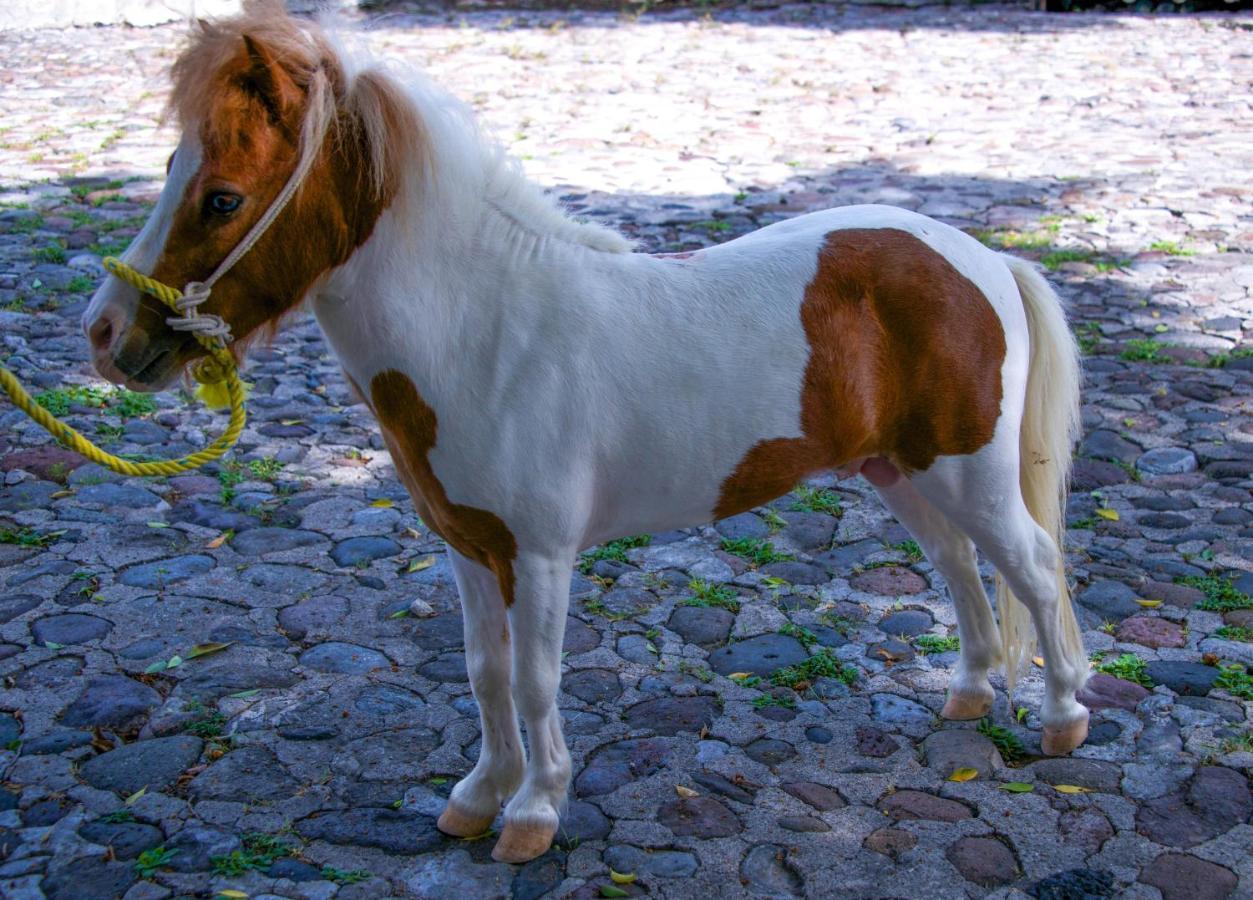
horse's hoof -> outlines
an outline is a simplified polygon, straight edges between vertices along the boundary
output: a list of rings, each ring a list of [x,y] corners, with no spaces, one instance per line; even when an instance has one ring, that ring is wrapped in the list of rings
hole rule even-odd
[[[1042,750],[1045,755],[1054,756],[1067,754],[1081,745],[1088,735],[1089,729],[1089,721],[1086,714],[1082,719],[1070,725],[1057,728],[1045,727],[1043,731],[1042,744]]]
[[[482,816],[469,814],[462,812],[449,803],[441,814],[437,822],[437,829],[446,835],[462,838],[479,836],[488,831],[495,817],[494,815]]]
[[[949,720],[971,720],[983,718],[990,712],[994,698],[977,694],[958,694],[951,691],[941,712],[942,717]]]
[[[492,856],[496,861],[512,864],[521,864],[541,856],[550,848],[556,833],[556,828],[506,824],[492,852]]]

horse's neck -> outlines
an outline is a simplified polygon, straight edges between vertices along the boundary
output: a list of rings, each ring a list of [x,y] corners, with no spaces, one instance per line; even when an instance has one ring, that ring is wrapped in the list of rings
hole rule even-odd
[[[424,209],[418,225],[390,212],[381,217],[374,234],[315,296],[312,308],[346,370],[359,382],[391,367],[405,371],[432,400],[462,385],[469,390],[476,376],[491,378],[497,369],[501,344],[526,328],[527,317],[548,317],[552,310],[544,305],[562,301],[551,289],[563,283],[562,271],[574,272],[590,253],[600,258],[627,255],[598,253],[540,228],[535,229],[487,196],[478,203],[436,213]]]

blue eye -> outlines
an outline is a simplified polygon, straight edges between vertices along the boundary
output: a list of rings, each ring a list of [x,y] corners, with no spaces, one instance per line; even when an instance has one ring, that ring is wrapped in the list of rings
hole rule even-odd
[[[222,192],[214,192],[205,199],[208,210],[218,215],[229,215],[235,212],[242,203],[242,198],[234,194]]]

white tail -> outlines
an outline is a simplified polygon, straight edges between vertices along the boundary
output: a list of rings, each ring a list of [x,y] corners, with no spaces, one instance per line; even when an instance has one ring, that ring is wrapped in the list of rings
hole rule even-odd
[[[1032,263],[1010,256],[1003,256],[1017,283],[1025,311],[1030,341],[1029,369],[1020,438],[1020,489],[1030,514],[1056,543],[1059,599],[1057,610],[1059,629],[1067,660],[1083,672],[1088,668],[1080,631],[1071,604],[1064,563],[1065,510],[1073,447],[1080,433],[1080,364],[1078,347],[1068,327],[1062,301]],[[1011,695],[1020,665],[1034,652],[1035,632],[1028,609],[1016,599],[999,573],[996,577],[997,606],[1007,684]]]

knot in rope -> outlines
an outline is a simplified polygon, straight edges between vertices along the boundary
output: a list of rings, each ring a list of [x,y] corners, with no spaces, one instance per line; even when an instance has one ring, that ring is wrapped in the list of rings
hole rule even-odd
[[[179,312],[181,316],[167,317],[166,322],[173,330],[217,341],[223,347],[231,341],[231,329],[221,316],[199,312],[199,306],[209,299],[211,287],[204,282],[192,281],[184,287],[181,297],[174,301],[173,308]]]

